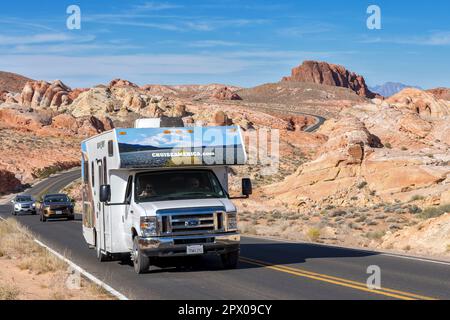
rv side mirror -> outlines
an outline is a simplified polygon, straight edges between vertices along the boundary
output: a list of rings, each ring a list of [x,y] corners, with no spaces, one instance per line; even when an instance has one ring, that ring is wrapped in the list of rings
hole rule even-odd
[[[110,185],[101,185],[100,188],[100,202],[109,202],[110,200],[111,194],[111,190]]]
[[[252,194],[252,184],[250,179],[248,178],[243,178],[242,181],[242,194],[247,197]]]

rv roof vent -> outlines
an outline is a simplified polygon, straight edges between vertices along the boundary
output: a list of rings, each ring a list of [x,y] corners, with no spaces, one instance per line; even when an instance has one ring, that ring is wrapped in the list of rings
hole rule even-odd
[[[135,124],[134,127],[137,128],[159,128],[160,126],[161,119],[159,118],[142,118],[144,119],[139,119],[135,120]]]

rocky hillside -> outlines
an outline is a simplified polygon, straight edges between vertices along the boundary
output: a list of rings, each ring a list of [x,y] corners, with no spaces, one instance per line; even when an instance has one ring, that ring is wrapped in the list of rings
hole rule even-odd
[[[28,78],[17,74],[8,72],[0,71],[0,91],[15,92],[20,92],[24,86],[27,81],[31,81],[32,80]]]
[[[106,84],[84,89],[72,89],[62,82],[28,81],[19,92],[6,92],[6,99],[0,100],[0,193],[18,190],[28,183],[62,169],[79,165],[79,142],[84,138],[117,126],[132,126],[135,119],[145,117],[170,117],[190,126],[225,125],[233,124],[241,126],[246,142],[254,138],[255,129],[279,130],[279,167],[271,171],[269,165],[260,163],[232,169],[230,184],[232,194],[240,190],[240,176],[252,177],[255,188],[251,198],[238,203],[241,214],[241,224],[244,232],[331,243],[373,247],[387,247],[448,256],[450,251],[440,230],[449,230],[449,219],[440,217],[450,210],[450,132],[450,102],[447,89],[423,90],[407,88],[387,99],[367,99],[374,94],[368,90],[363,78],[342,67],[321,62],[306,62],[294,70],[292,76],[278,83],[265,84],[247,89],[217,84],[205,85],[151,85],[139,86],[124,79],[116,79]],[[304,113],[324,116],[327,120],[316,133],[304,132],[318,119]],[[419,231],[428,241],[409,242]],[[438,246],[433,244],[438,237],[444,244]],[[255,153],[257,147],[253,146],[247,151]],[[398,248],[396,238],[403,246]]]
[[[325,62],[311,61],[304,61],[303,64],[292,69],[291,76],[282,78],[282,82],[288,81],[303,82],[309,82],[326,85],[342,87],[350,89],[359,95],[371,99],[377,97],[377,95],[369,90],[366,84],[364,77],[348,70],[343,66]]]
[[[447,100],[445,101],[450,101],[450,88],[446,88],[440,87],[442,88],[438,88],[427,90],[427,92],[433,95],[438,99]]]
[[[338,116],[325,122],[316,135],[316,140],[320,137],[325,140],[320,143],[310,141],[316,151],[311,160],[300,165],[295,173],[286,177],[283,181],[267,185],[257,190],[257,195],[251,205],[247,202],[241,210],[249,212],[249,217],[256,214],[257,219],[251,218],[248,226],[255,234],[278,235],[295,239],[311,239],[308,230],[319,236],[313,240],[341,244],[414,250],[426,254],[448,255],[448,238],[442,238],[443,244],[437,244],[435,240],[439,235],[438,224],[445,230],[450,227],[448,218],[423,224],[422,234],[430,234],[427,241],[413,243],[401,232],[415,233],[413,226],[420,225],[422,220],[436,217],[450,211],[450,139],[450,103],[436,99],[433,95],[417,89],[406,89],[385,101],[377,99],[343,109]],[[394,239],[402,239],[403,247],[393,245]],[[264,211],[270,213],[264,217],[259,214]],[[299,223],[291,224],[292,218]]]
[[[20,75],[8,72],[0,71],[0,103],[8,99],[11,93],[15,93],[20,92],[28,81],[32,80]]]
[[[114,79],[109,84],[83,89],[72,89],[59,80],[50,83],[45,81],[27,81],[20,92],[8,92],[5,100],[0,102],[0,134],[3,142],[0,148],[0,176],[1,184],[0,193],[17,190],[36,179],[61,169],[69,168],[79,164],[79,144],[82,139],[117,126],[131,127],[135,119],[146,117],[161,117],[176,118],[188,125],[224,125],[235,124],[247,131],[264,127],[273,128],[292,133],[314,123],[314,119],[307,117],[276,116],[256,110],[251,111],[242,106],[233,103],[241,99],[236,92],[239,88],[230,86],[218,85],[166,86],[148,85],[141,87],[126,80]],[[283,141],[281,145],[288,160],[294,148]]]

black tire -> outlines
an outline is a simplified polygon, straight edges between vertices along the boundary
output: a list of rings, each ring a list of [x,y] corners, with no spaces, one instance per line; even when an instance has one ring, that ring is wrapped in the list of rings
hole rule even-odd
[[[138,241],[138,237],[136,235],[133,240],[133,247],[132,258],[134,269],[137,274],[141,274],[146,273],[149,271],[150,265],[150,261],[149,257],[144,254],[143,253],[140,249]]]
[[[222,264],[224,269],[236,269],[238,264],[239,258],[239,251],[234,251],[224,254],[221,255]]]
[[[34,212],[33,210],[32,215],[36,215],[37,214],[35,210]]]
[[[74,220],[74,215],[70,216],[68,216],[67,220],[70,221]]]
[[[107,255],[102,253],[98,242],[97,239],[97,234],[95,238],[95,243],[96,255],[97,259],[101,262],[104,262],[109,260]]]
[[[43,215],[41,215],[41,220],[42,222],[46,222],[47,220],[47,218]]]

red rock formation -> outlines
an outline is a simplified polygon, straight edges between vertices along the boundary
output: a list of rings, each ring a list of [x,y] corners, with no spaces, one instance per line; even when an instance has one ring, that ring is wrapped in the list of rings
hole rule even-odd
[[[309,61],[304,61],[303,64],[297,67],[293,68],[290,77],[283,77],[282,81],[289,81],[308,82],[348,88],[360,95],[371,99],[379,96],[371,92],[368,88],[363,77],[353,72],[348,71],[345,67],[339,65],[331,64],[325,62]]]
[[[22,90],[27,81],[33,81],[30,79],[14,73],[0,71],[0,91],[15,92],[13,93],[19,92]]]
[[[71,89],[58,80],[51,83],[44,81],[31,81],[27,82],[22,91],[20,98],[20,103],[24,106],[35,108],[46,108],[51,107],[58,108],[62,105],[67,105],[72,102],[69,96]]]
[[[442,87],[440,88],[438,88],[426,90],[426,92],[427,92],[433,95],[437,99],[441,99],[450,101],[450,88],[446,88]]]
[[[139,87],[135,84],[127,80],[119,79],[115,79],[111,81],[108,86],[111,88],[114,87],[127,86],[137,88]]]
[[[21,182],[15,176],[12,172],[2,169],[0,169],[0,194],[16,190],[21,186]]]
[[[6,99],[6,95],[7,97],[8,92],[3,90],[0,90],[0,102],[4,102]]]
[[[223,87],[223,88],[218,89],[213,92],[212,97],[219,100],[242,100],[240,96],[236,93],[231,90],[227,87]]]

